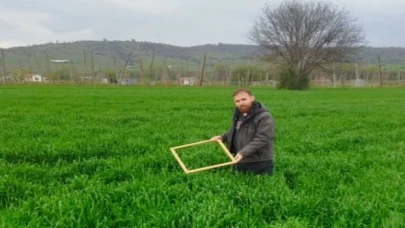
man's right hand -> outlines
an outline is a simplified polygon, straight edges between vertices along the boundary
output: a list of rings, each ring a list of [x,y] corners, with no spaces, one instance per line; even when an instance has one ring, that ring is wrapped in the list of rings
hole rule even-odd
[[[218,140],[221,140],[222,142],[222,137],[220,136],[215,136],[210,139],[216,141]]]

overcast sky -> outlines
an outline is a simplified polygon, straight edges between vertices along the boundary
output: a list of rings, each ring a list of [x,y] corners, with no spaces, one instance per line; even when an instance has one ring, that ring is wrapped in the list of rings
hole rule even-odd
[[[272,5],[278,5],[281,0],[137,0],[0,0],[0,47],[4,48],[59,41],[96,40],[130,40],[158,42],[182,46],[202,45],[209,43],[225,43],[252,44],[246,36],[265,3]],[[405,47],[405,0],[331,0],[337,5],[345,8],[354,16],[358,17],[359,22],[363,23],[369,45],[378,47],[395,46]]]

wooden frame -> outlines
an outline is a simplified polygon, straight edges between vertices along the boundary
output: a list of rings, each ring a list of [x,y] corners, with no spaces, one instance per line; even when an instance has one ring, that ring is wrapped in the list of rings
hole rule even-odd
[[[171,152],[178,162],[183,170],[186,174],[198,172],[211,169],[234,164],[237,163],[235,159],[226,147],[221,140],[204,140],[206,141],[202,141],[189,144],[182,145],[170,148]],[[190,170],[186,167],[178,155],[175,150],[178,149],[187,147],[201,144],[205,143],[209,143],[212,142],[217,142],[223,149],[226,154],[231,160],[230,162],[223,163],[194,169]]]

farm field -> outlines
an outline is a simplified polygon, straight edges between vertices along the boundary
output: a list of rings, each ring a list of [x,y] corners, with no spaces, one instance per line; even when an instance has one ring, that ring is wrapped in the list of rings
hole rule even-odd
[[[275,165],[273,177],[232,174],[230,166],[186,175],[171,153],[170,147],[206,140],[227,130],[230,125],[233,105],[231,96],[235,87],[179,87],[43,86],[0,86],[0,227],[388,227],[405,227],[405,90],[398,88],[317,88],[306,91],[280,91],[273,88],[255,87],[251,88],[257,99],[268,107],[276,122]],[[229,160],[220,148],[214,145],[206,144],[178,152],[190,169],[225,162]]]

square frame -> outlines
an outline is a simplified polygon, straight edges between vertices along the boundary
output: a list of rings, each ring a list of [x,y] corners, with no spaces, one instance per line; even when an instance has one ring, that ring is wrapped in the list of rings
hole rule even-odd
[[[235,159],[226,147],[221,140],[205,140],[203,141],[196,142],[194,143],[188,144],[172,147],[170,149],[173,155],[176,159],[180,165],[183,170],[186,174],[198,172],[202,171],[216,168],[234,164],[238,162]],[[230,162],[227,162],[209,166],[194,169],[190,170],[185,166],[183,162],[178,155],[175,150],[178,149],[197,145],[206,143],[210,143],[212,142],[216,142],[221,146],[225,153],[231,160]]]

